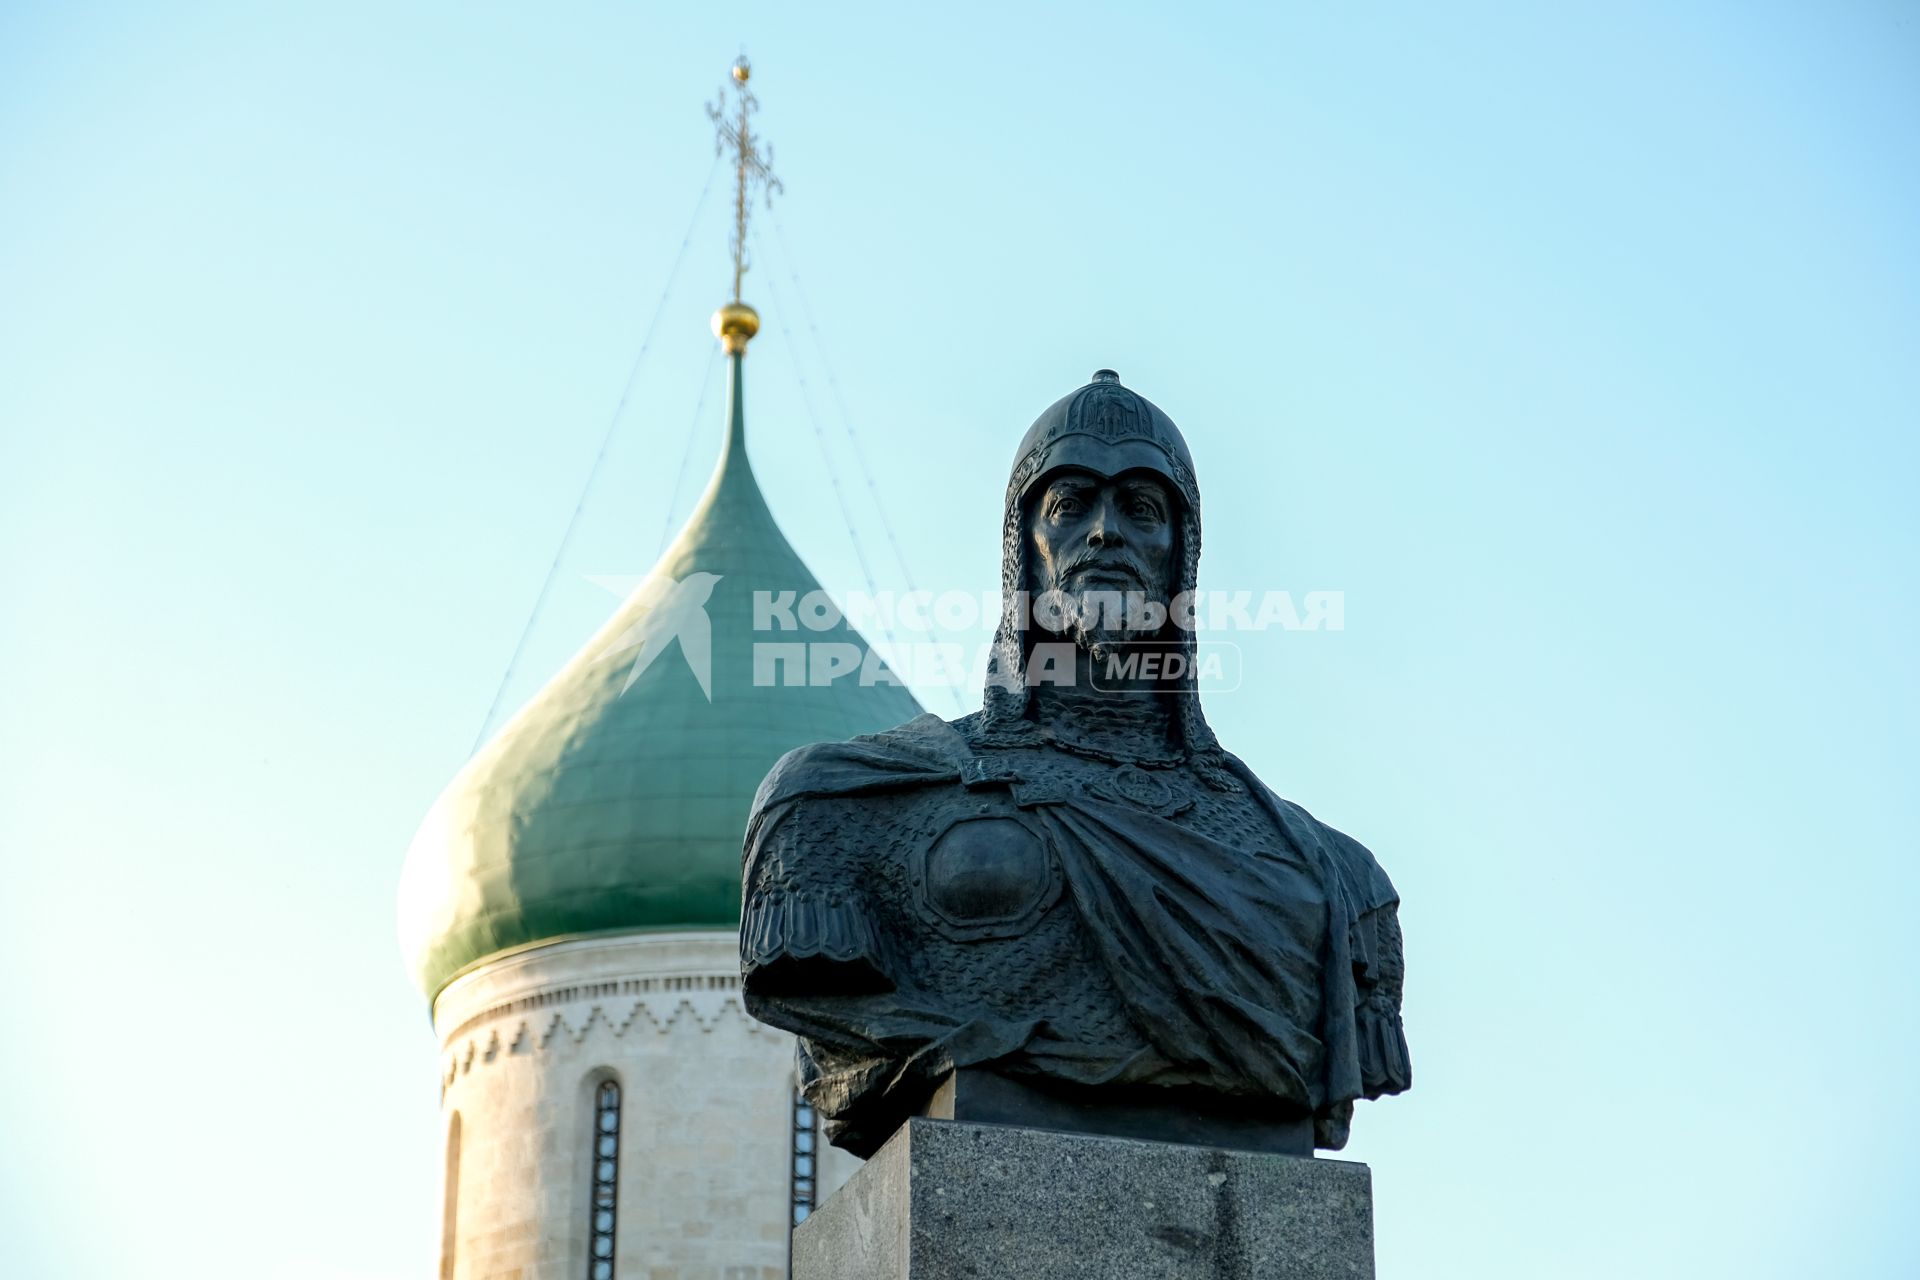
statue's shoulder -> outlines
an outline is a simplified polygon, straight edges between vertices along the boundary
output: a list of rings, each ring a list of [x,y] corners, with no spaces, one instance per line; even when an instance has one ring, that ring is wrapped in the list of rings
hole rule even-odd
[[[844,992],[892,989],[892,963],[883,931],[874,923],[873,906],[895,891],[884,872],[900,831],[911,828],[922,805],[951,805],[963,794],[957,785],[968,753],[964,738],[937,716],[923,715],[893,729],[844,741],[811,744],[786,753],[763,780],[748,821],[743,852],[742,965],[748,999],[763,998],[826,980]],[[834,966],[831,980],[814,975],[820,965]]]
[[[1265,804],[1295,844],[1318,854],[1344,884],[1358,909],[1362,911],[1398,904],[1398,895],[1388,876],[1371,851],[1357,839],[1319,819],[1302,806],[1280,796],[1264,783],[1237,757],[1228,756],[1235,770]]]
[[[773,812],[806,801],[831,800],[923,787],[958,779],[971,752],[964,731],[935,715],[926,713],[892,729],[839,742],[814,743],[794,749],[780,758],[762,781],[754,801],[751,822],[756,823]]]

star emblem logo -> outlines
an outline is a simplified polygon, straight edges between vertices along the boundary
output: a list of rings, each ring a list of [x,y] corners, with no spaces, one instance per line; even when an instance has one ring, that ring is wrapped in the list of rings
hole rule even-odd
[[[661,575],[642,581],[632,600],[644,607],[634,621],[595,657],[602,661],[639,647],[621,691],[623,696],[671,643],[677,639],[681,653],[707,700],[711,703],[711,622],[704,608],[722,575],[695,571],[678,580]]]

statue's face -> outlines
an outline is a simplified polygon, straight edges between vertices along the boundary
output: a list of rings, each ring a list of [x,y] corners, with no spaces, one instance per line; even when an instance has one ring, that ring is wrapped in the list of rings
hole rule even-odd
[[[1139,595],[1165,606],[1172,599],[1176,507],[1167,484],[1149,471],[1131,471],[1109,478],[1086,470],[1068,469],[1054,476],[1038,494],[1027,514],[1029,589],[1036,595],[1057,591],[1079,601],[1095,594]]]

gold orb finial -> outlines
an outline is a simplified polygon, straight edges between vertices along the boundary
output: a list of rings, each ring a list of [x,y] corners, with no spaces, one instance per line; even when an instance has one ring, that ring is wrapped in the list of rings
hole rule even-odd
[[[734,79],[741,83],[745,83],[750,79],[751,71],[751,64],[745,55],[741,55],[732,65],[731,72]]]
[[[728,355],[743,354],[748,342],[757,334],[760,324],[758,313],[750,306],[737,300],[725,303],[715,311],[711,319],[712,330]]]

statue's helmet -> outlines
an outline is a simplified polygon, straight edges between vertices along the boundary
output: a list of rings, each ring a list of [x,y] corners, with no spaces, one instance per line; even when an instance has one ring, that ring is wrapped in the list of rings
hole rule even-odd
[[[1179,506],[1171,599],[1195,591],[1201,542],[1200,497],[1191,456],[1180,430],[1162,409],[1121,383],[1116,372],[1102,368],[1091,381],[1043,410],[1020,443],[1005,496],[1003,530],[1002,613],[984,698],[984,728],[990,738],[1017,740],[1031,735],[1026,719],[1029,692],[1024,675],[1032,642],[1029,633],[1026,521],[1032,495],[1054,474],[1072,467],[1107,478],[1142,469],[1161,477]],[[1188,757],[1217,785],[1233,787],[1223,755],[1201,711],[1190,674],[1167,689],[1180,700],[1175,717]],[[1179,631],[1175,643],[1191,657],[1195,638],[1190,630]]]
[[[1116,372],[1103,368],[1084,386],[1055,402],[1038,417],[1024,437],[1017,453],[1009,488],[1009,506],[1022,504],[1035,486],[1058,470],[1074,466],[1108,477],[1132,470],[1146,470],[1160,475],[1191,512],[1198,513],[1199,495],[1190,453],[1178,428],[1164,411],[1121,383]]]

